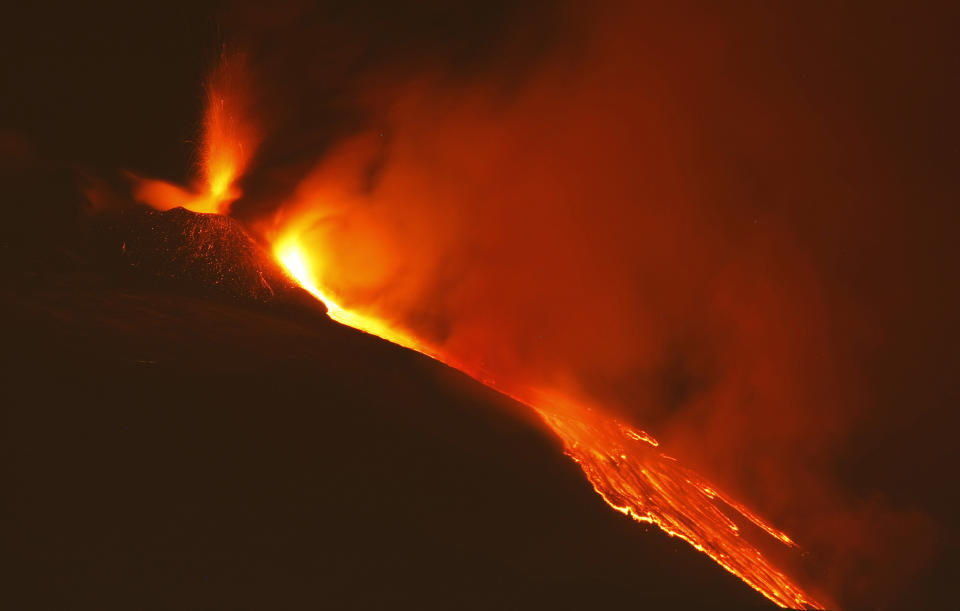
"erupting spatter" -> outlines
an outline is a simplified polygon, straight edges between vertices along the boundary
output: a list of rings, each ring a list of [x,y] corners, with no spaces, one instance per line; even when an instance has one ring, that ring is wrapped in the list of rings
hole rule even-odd
[[[241,192],[237,184],[251,160],[260,139],[245,110],[248,95],[247,78],[244,56],[236,53],[228,54],[224,50],[216,67],[207,79],[205,112],[198,165],[198,175],[189,189],[161,180],[145,178],[130,174],[134,187],[134,198],[162,211],[180,206],[195,212],[206,213],[226,213],[233,202],[240,197]]]
[[[308,256],[295,237],[285,236],[275,246],[274,255],[299,284],[325,304],[333,320],[429,356],[460,370],[481,382],[532,408],[563,441],[567,455],[579,464],[596,491],[609,506],[639,521],[654,524],[670,535],[683,539],[779,606],[789,608],[816,609],[824,608],[767,559],[723,508],[745,519],[784,545],[795,546],[791,538],[718,490],[695,473],[659,450],[659,444],[652,436],[589,408],[580,407],[550,393],[532,390],[520,391],[502,388],[482,372],[473,372],[408,334],[375,317],[345,309],[319,287]]]

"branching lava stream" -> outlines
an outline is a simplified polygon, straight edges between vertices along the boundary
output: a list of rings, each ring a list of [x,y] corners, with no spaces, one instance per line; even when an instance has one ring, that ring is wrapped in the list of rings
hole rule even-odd
[[[484,372],[474,371],[404,332],[377,318],[343,308],[318,285],[311,255],[302,248],[295,235],[288,234],[276,241],[274,255],[301,286],[325,304],[333,320],[424,354],[462,371],[490,387],[530,407],[563,440],[566,454],[578,463],[598,494],[613,508],[639,521],[653,524],[672,536],[683,539],[779,606],[787,608],[816,609],[823,607],[766,558],[737,522],[745,520],[784,546],[796,546],[789,536],[773,527],[668,455],[660,451],[658,442],[651,436],[590,408],[581,407],[549,392],[535,389],[504,388]]]

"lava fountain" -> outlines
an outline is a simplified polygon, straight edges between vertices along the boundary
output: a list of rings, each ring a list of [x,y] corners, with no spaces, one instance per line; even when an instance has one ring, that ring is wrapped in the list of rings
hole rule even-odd
[[[227,213],[231,203],[240,197],[242,193],[237,184],[252,158],[260,139],[257,128],[250,122],[248,109],[249,95],[245,55],[223,49],[217,66],[205,82],[205,108],[196,177],[189,189],[166,181],[146,178],[130,173],[134,198],[159,210],[165,210],[180,206],[200,213]]]

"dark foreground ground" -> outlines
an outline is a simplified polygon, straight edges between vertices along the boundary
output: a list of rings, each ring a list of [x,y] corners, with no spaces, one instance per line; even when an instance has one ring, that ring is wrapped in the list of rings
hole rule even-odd
[[[72,171],[29,170],[0,181],[7,222],[0,225],[0,320],[3,337],[0,365],[0,544],[7,567],[0,572],[0,610],[230,610],[335,609],[770,608],[765,599],[688,545],[606,507],[552,435],[523,407],[427,357],[329,321],[318,302],[288,281],[234,221],[176,211],[161,214],[134,207],[118,214],[86,216]]]
[[[7,609],[126,609],[509,608],[758,608],[767,601],[682,542],[635,523],[605,506],[555,441],[522,409],[434,361],[333,323],[307,305],[266,304],[184,293],[168,288],[121,286],[82,274],[70,278],[17,280],[0,294],[4,332],[2,458],[5,517],[0,528],[4,556],[11,561],[1,574],[0,607]]]

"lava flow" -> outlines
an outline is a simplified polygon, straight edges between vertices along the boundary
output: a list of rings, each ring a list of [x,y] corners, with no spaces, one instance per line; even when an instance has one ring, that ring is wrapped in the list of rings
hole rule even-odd
[[[484,372],[473,371],[412,336],[375,317],[346,309],[318,285],[314,261],[293,236],[288,235],[277,242],[274,255],[302,287],[323,302],[333,320],[437,359],[533,409],[563,442],[566,454],[579,464],[596,491],[608,505],[638,521],[654,524],[670,535],[683,539],[776,604],[785,608],[818,609],[824,607],[772,564],[749,539],[738,522],[746,521],[783,545],[797,546],[788,535],[778,530],[671,457],[659,450],[659,444],[652,436],[589,408],[579,406],[545,390],[504,388]]]

